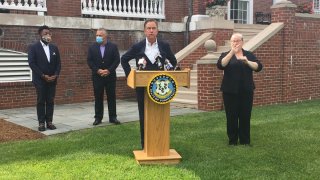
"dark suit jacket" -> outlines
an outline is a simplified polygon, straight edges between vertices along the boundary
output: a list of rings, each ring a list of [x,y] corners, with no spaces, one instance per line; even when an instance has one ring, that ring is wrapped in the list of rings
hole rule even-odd
[[[38,41],[30,46],[29,48],[28,55],[28,61],[29,65],[32,70],[33,78],[32,76],[33,82],[34,84],[40,86],[46,83],[48,83],[41,77],[44,75],[55,75],[59,76],[61,68],[61,64],[60,55],[58,48],[58,47],[52,44],[49,44],[50,58],[50,64],[48,61],[47,57],[40,41]],[[57,78],[56,80],[51,83],[57,83]]]
[[[147,64],[145,70],[158,70],[156,63],[154,64],[153,65],[145,54],[146,43],[146,39],[143,40],[133,45],[121,58],[121,64],[125,72],[126,76],[128,76],[131,70],[129,63],[129,62],[132,58],[136,60],[136,65],[138,68],[138,63],[139,59],[143,57],[147,60]],[[157,40],[159,50],[162,57],[161,59],[161,63],[164,64],[166,58],[167,59],[168,59],[173,66],[175,67],[177,63],[175,56],[171,50],[170,45],[167,43],[163,41]]]
[[[110,73],[106,78],[111,81],[115,81],[116,79],[116,69],[118,66],[120,62],[120,57],[117,45],[109,41],[105,44],[105,46],[104,57],[102,58],[100,50],[100,44],[96,43],[93,44],[89,47],[88,51],[87,62],[89,66],[92,71],[92,75],[95,76],[99,76],[97,73],[98,69],[108,69]]]
[[[221,86],[221,91],[228,93],[239,93],[239,91],[252,91],[255,89],[255,85],[254,85],[252,69],[242,62],[238,60],[237,59],[235,55],[231,58],[230,62],[224,68],[221,64],[222,59],[230,52],[225,52],[223,53],[222,53],[218,60],[217,65],[218,69],[224,70],[224,74]],[[258,63],[258,69],[255,71],[257,72],[261,71],[263,67],[259,60],[258,61],[254,54],[248,51],[242,49],[244,57],[245,55],[249,61],[252,61]]]

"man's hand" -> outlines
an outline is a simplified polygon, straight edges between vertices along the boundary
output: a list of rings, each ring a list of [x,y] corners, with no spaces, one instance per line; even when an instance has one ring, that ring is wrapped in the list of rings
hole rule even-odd
[[[51,76],[47,75],[43,75],[42,78],[47,82],[52,82],[56,80],[57,76],[55,75]]]
[[[109,75],[110,73],[108,69],[102,70],[103,69],[99,69],[97,73],[102,77],[105,77]]]
[[[49,76],[49,82],[52,82],[56,80],[57,76],[55,75],[51,75],[53,76]]]

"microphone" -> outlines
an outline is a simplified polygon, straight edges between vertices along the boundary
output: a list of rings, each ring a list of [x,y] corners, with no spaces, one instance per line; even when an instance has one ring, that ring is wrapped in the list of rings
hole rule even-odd
[[[138,70],[142,70],[145,69],[146,65],[146,62],[144,58],[140,58],[138,62]]]
[[[162,70],[163,68],[161,61],[162,56],[159,54],[158,54],[155,59],[157,61],[158,69]]]
[[[165,61],[165,70],[169,71],[167,70],[173,70],[174,69],[173,66],[167,58]]]
[[[178,71],[181,70],[180,66],[177,64],[174,69],[174,71]]]

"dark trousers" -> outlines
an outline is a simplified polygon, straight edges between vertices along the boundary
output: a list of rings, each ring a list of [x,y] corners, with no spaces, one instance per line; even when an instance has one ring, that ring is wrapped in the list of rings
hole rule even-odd
[[[136,93],[138,105],[139,115],[140,129],[141,141],[141,145],[143,149],[144,147],[144,94],[145,88],[143,88],[139,87],[141,88],[136,88]]]
[[[40,86],[38,85],[34,86],[36,87],[37,97],[37,107],[36,105],[37,111],[37,116],[39,123],[52,122],[53,118],[54,106],[54,100],[56,89],[56,83],[47,83],[45,84]]]
[[[98,76],[93,76],[93,82],[95,101],[95,114],[94,118],[100,120],[102,120],[104,115],[104,90],[105,90],[107,97],[108,109],[109,117],[109,121],[113,121],[117,116],[116,109],[116,94],[115,90],[116,88],[116,80],[109,81],[107,78]]]
[[[239,137],[240,144],[250,144],[250,123],[251,113],[253,101],[253,92],[242,92],[238,94],[223,93],[223,97],[226,115],[227,121],[227,133],[229,140],[229,144],[236,144],[238,143],[238,139]]]

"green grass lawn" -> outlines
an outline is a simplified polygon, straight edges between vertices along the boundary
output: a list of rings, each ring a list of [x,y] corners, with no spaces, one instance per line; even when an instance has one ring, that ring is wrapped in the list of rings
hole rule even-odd
[[[139,126],[138,122],[123,124],[119,126],[112,126],[100,127],[53,136],[40,140],[5,143],[0,144],[0,179],[320,179],[320,99],[301,103],[258,107],[253,109],[251,128],[251,139],[252,147],[242,146],[227,146],[226,123],[224,112],[209,112],[179,116],[171,118],[171,148],[175,149],[182,157],[182,162],[177,165],[147,165],[141,166],[136,163],[132,151],[140,149],[139,134]]]

